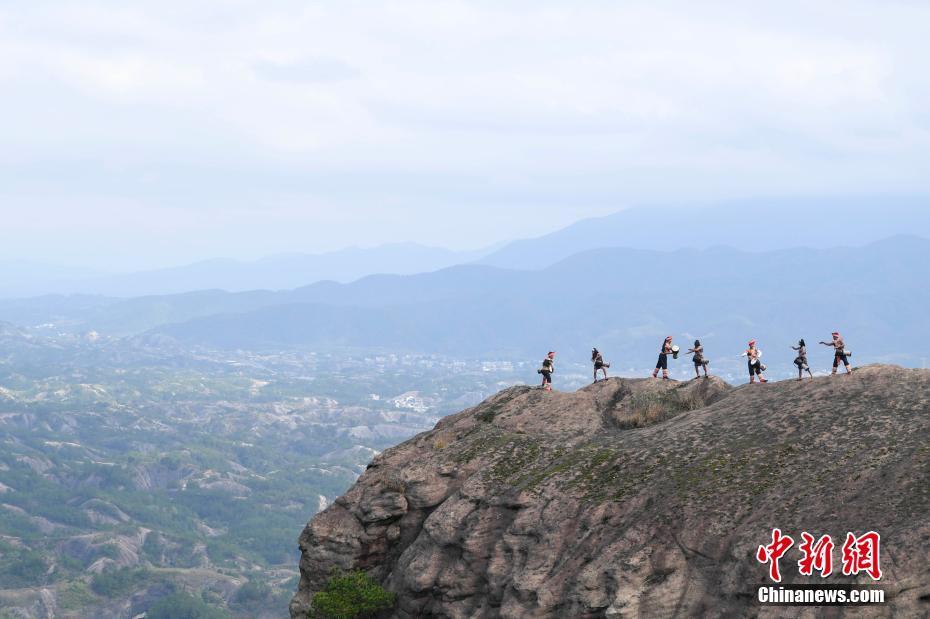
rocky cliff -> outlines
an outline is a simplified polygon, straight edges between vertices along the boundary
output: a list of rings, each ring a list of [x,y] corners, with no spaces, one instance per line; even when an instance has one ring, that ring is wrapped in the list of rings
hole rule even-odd
[[[692,616],[781,616],[776,608],[755,605],[756,585],[767,583],[767,568],[754,560],[756,547],[769,542],[775,526],[799,540],[801,531],[833,535],[838,552],[846,532],[879,531],[883,538],[881,559],[888,604],[878,608],[837,607],[833,616],[927,616],[930,612],[930,371],[871,365],[850,376],[732,387],[715,378],[685,382],[614,378],[568,394],[518,386],[499,393],[476,407],[443,419],[435,428],[377,456],[354,486],[330,507],[313,518],[300,536],[301,580],[291,606],[292,618],[308,616],[312,593],[320,588],[332,566],[365,569],[398,597],[393,616],[507,617]],[[781,560],[785,584],[821,581],[798,574],[796,546]],[[872,581],[833,575],[826,583]]]

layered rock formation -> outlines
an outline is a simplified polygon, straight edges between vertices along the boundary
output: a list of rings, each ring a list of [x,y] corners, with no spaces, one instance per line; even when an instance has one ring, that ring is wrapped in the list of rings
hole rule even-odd
[[[514,386],[473,408],[443,419],[435,428],[377,456],[351,490],[311,521],[301,535],[300,586],[291,605],[292,618],[307,617],[313,592],[321,587],[332,567],[365,569],[397,596],[396,617],[784,616],[785,608],[757,606],[756,587],[767,582],[767,567],[755,561],[756,547],[769,542],[775,526],[800,541],[800,533],[831,534],[836,542],[835,571],[839,571],[839,547],[847,532],[880,531],[887,605],[867,608],[837,607],[834,615],[926,617],[930,610],[930,372],[872,365],[849,376],[733,388],[715,378],[684,382],[615,378],[568,394]],[[801,577],[797,571],[797,544],[781,561],[785,583],[871,583],[868,576]]]

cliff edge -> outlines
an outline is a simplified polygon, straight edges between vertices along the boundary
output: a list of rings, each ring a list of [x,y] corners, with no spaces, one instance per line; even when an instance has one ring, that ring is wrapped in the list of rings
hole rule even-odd
[[[887,605],[867,607],[834,607],[832,615],[925,617],[930,613],[930,371],[868,365],[850,376],[733,387],[714,377],[686,382],[614,378],[568,394],[513,386],[475,407],[442,419],[435,428],[378,455],[350,491],[312,519],[300,536],[300,585],[291,605],[292,618],[307,618],[313,593],[321,588],[332,567],[364,569],[398,597],[392,616],[506,617],[699,616],[779,616],[785,610],[756,604],[756,586],[768,583],[768,568],[755,560],[756,547],[770,542],[773,527],[793,536],[797,543],[781,561],[784,583],[871,583],[869,576],[802,577],[798,572],[800,532],[833,535],[837,573],[845,532],[878,531],[882,537],[881,558]]]

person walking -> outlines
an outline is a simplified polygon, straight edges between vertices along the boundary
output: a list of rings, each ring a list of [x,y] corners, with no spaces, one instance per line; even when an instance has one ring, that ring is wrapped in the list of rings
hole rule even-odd
[[[665,380],[669,380],[668,371],[668,355],[672,353],[672,336],[668,336],[664,341],[660,349],[657,364],[652,376],[656,379],[661,368],[663,374],[662,378]]]
[[[845,347],[845,343],[839,332],[832,332],[832,341],[828,343],[821,340],[820,344],[833,347],[835,351],[831,375],[836,375],[837,373],[839,363],[842,361],[844,365],[847,374],[852,374],[852,369],[848,360],[848,354]]]
[[[598,382],[598,372],[602,370],[605,382],[607,379],[607,373],[606,368],[610,367],[609,363],[605,362],[602,355],[597,348],[592,348],[592,355],[591,359],[594,366],[594,383]]]
[[[803,381],[803,372],[806,370],[812,380],[813,376],[808,364],[806,344],[803,338],[801,338],[798,343],[798,347],[792,346],[791,348],[797,352],[797,356],[794,362],[798,369],[799,374],[798,381]]]
[[[537,371],[542,375],[542,381],[541,388],[547,391],[552,391],[552,375],[555,371],[554,364],[555,351],[550,351],[544,359],[542,363],[542,367]]]
[[[688,350],[686,354],[693,354],[693,362],[696,375],[696,378],[700,378],[700,368],[703,368],[704,372],[704,377],[708,378],[708,369],[709,361],[705,359],[703,354],[704,350],[700,340],[695,340],[694,347]]]
[[[748,345],[749,347],[741,356],[748,356],[748,368],[750,379],[750,383],[754,383],[757,375],[760,383],[764,383],[769,382],[761,375],[765,368],[761,361],[762,351],[758,347],[755,339],[749,341]]]

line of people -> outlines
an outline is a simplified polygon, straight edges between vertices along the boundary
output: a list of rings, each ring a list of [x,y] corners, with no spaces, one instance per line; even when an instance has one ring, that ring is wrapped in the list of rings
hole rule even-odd
[[[747,361],[750,383],[755,383],[757,378],[761,384],[768,382],[763,373],[767,367],[761,362],[762,352],[755,339],[748,341],[748,348],[740,355],[747,357]],[[833,332],[831,342],[821,341],[820,344],[834,348],[834,358],[832,374],[836,374],[840,363],[843,363],[847,374],[852,374],[852,368],[849,362],[850,351],[846,349],[845,343],[839,332]],[[652,374],[652,378],[657,378],[661,369],[663,379],[668,380],[668,358],[677,359],[680,349],[673,341],[673,336],[667,336],[661,346],[656,366]],[[696,378],[700,378],[702,369],[704,378],[709,377],[708,368],[710,362],[704,355],[704,349],[700,340],[695,340],[693,347],[688,349],[685,354],[691,355]],[[813,379],[808,361],[806,343],[802,337],[796,346],[790,347],[797,352],[794,363],[798,370],[798,381],[803,380],[804,371]],[[555,352],[550,350],[538,371],[542,376],[541,388],[551,391],[552,385],[552,375],[555,371]],[[598,373],[603,372],[603,379],[607,381],[607,370],[610,366],[597,348],[593,348],[591,358],[594,368],[594,383],[598,382]]]

